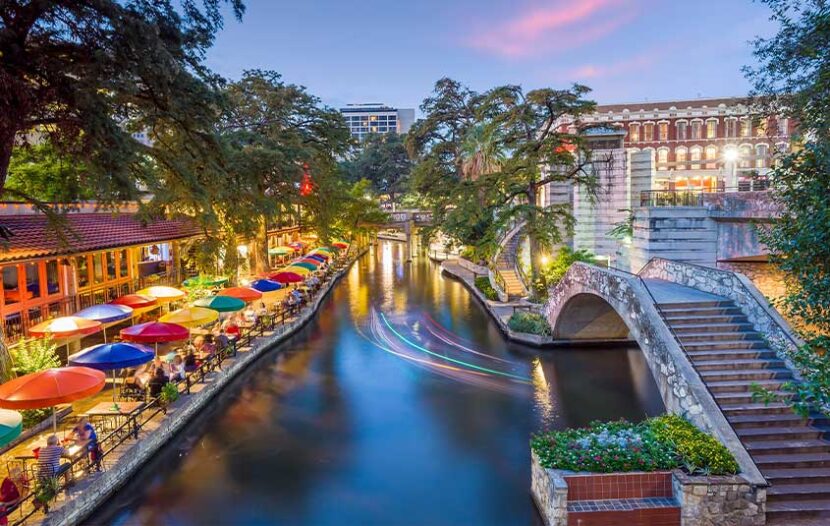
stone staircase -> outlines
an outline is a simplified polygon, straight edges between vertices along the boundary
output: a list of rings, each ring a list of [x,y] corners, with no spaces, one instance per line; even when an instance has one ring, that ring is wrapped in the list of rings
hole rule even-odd
[[[516,268],[516,262],[518,255],[518,250],[521,239],[520,230],[510,237],[502,247],[496,260],[496,269],[504,282],[505,292],[508,297],[508,301],[512,301],[520,299],[527,295],[527,290]]]
[[[830,524],[830,420],[817,414],[805,419],[794,413],[786,403],[765,403],[753,401],[751,386],[757,384],[785,396],[780,389],[783,383],[793,379],[792,373],[770,348],[739,308],[731,300],[714,300],[676,303],[659,303],[661,314],[676,336],[700,375],[761,472],[771,485],[767,493],[767,524]]]

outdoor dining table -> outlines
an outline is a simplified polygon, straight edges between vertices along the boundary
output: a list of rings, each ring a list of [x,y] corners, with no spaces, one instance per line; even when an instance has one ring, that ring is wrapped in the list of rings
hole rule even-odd
[[[137,413],[144,407],[145,402],[129,401],[120,401],[115,403],[109,401],[99,403],[86,411],[86,415],[91,418],[107,418],[116,420],[116,427],[119,425],[122,418],[126,418],[131,424],[131,433],[134,438],[138,438],[139,429],[136,420]]]

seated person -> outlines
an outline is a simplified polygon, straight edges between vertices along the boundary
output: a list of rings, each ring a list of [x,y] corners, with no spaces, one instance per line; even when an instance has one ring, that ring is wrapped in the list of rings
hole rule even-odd
[[[220,330],[218,335],[215,340],[215,346],[216,350],[223,351],[227,349],[230,345],[230,340],[226,334],[224,330]]]
[[[213,335],[210,334],[205,337],[205,341],[203,347],[203,351],[206,355],[211,356],[216,353],[217,347]]]
[[[86,416],[81,416],[72,431],[74,438],[75,444],[79,446],[84,447],[89,451],[92,457],[94,451],[96,451],[98,446],[97,439],[97,434],[94,428]]]
[[[7,516],[18,507],[22,498],[18,485],[23,479],[22,470],[18,467],[9,468],[9,473],[0,486],[0,526],[4,526],[8,524]]]
[[[224,329],[225,333],[228,337],[239,338],[241,334],[240,329],[235,320],[232,317],[228,322]]]
[[[151,398],[157,398],[161,393],[163,388],[168,382],[168,378],[162,369],[158,369],[153,377],[149,383],[150,394]]]
[[[181,356],[177,355],[173,359],[171,366],[171,381],[180,381],[185,379],[186,368],[185,367],[184,360]]]
[[[191,371],[195,370],[198,366],[198,362],[195,355],[192,347],[189,347],[185,356],[184,361],[184,365],[185,371]]]
[[[40,448],[38,454],[37,475],[40,480],[52,478],[59,476],[66,472],[71,467],[69,463],[60,463],[61,457],[67,457],[68,453],[63,447],[59,445],[58,437],[55,435],[50,435],[47,439],[47,445]]]

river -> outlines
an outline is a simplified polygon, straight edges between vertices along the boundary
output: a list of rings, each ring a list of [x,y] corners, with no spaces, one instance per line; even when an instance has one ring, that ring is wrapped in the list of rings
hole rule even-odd
[[[92,519],[89,524],[137,525],[274,524],[297,525],[530,525],[539,521],[529,495],[529,436],[538,430],[585,424],[594,419],[639,418],[664,412],[661,400],[640,350],[634,348],[534,350],[506,342],[488,315],[460,282],[441,275],[438,265],[421,257],[406,263],[402,243],[384,242],[358,261],[323,303],[316,317],[292,338],[258,361]]]

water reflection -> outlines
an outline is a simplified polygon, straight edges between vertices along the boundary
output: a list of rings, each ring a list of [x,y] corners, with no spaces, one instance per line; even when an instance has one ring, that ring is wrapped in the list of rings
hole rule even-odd
[[[92,522],[120,524],[480,524],[530,524],[537,520],[529,496],[528,437],[539,428],[584,424],[593,419],[639,418],[662,411],[659,396],[639,350],[561,350],[541,352],[506,343],[492,322],[459,283],[441,276],[436,266],[421,259],[406,263],[404,245],[388,242],[361,260],[325,302],[317,318],[276,353],[263,358],[139,476]]]

